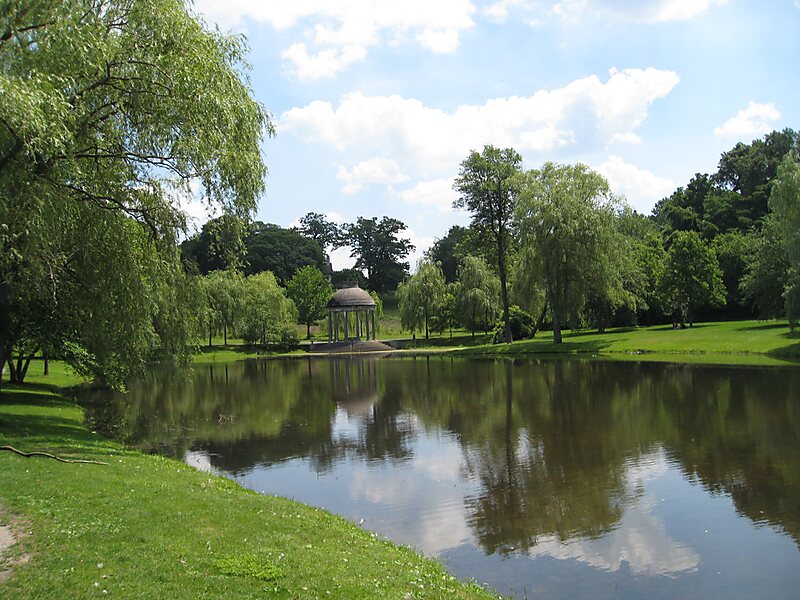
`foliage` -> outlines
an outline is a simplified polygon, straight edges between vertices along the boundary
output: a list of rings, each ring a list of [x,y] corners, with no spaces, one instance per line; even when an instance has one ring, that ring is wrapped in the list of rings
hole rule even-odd
[[[397,295],[398,299],[402,326],[413,333],[418,329],[424,331],[426,339],[428,339],[432,320],[439,318],[446,301],[446,287],[445,280],[439,265],[422,259],[418,264],[416,273],[398,287]]]
[[[266,271],[272,272],[281,284],[285,284],[299,268],[310,265],[322,269],[325,264],[324,256],[320,247],[317,243],[305,237],[294,230],[282,228],[276,225],[257,222],[253,225],[252,231],[244,241],[247,248],[245,274],[250,275],[256,274]]]
[[[402,261],[415,248],[409,241],[399,235],[408,228],[404,223],[394,218],[384,217],[379,221],[376,217],[370,218],[359,217],[356,222],[344,227],[346,243],[352,247],[351,257],[356,258],[355,268],[365,271],[367,288],[380,292],[393,291],[408,274],[408,263]]]
[[[790,128],[782,131],[774,131],[749,144],[739,143],[721,156],[717,172],[711,175],[697,173],[685,188],[680,186],[674,193],[657,204],[654,211],[655,219],[669,230],[696,231],[706,239],[711,239],[720,234],[733,231],[746,232],[754,227],[759,229],[768,211],[768,200],[773,179],[783,158],[794,149],[800,148],[800,136]]]
[[[30,353],[41,346],[62,354],[102,382],[117,385],[155,353],[186,353],[177,341],[191,336],[179,330],[191,324],[166,313],[168,304],[186,297],[172,286],[183,286],[176,249],[177,232],[185,225],[178,199],[191,193],[190,182],[198,182],[210,206],[241,218],[252,210],[263,189],[264,169],[259,143],[263,133],[272,131],[268,113],[252,99],[243,72],[244,40],[205,30],[179,0],[112,1],[96,3],[10,1],[3,4],[0,43],[0,224],[0,362],[6,362],[16,347]]]
[[[235,330],[240,321],[244,311],[244,280],[240,273],[232,270],[213,271],[205,277],[203,286],[208,314],[208,318],[206,322],[209,332],[209,346],[211,346],[211,328],[221,328],[224,336],[224,345],[228,344],[228,332]]]
[[[778,318],[785,315],[785,304],[783,296],[788,280],[789,262],[774,214],[766,216],[762,230],[755,235],[751,254],[746,257],[745,271],[740,281],[741,294],[754,306],[757,315],[761,318]]]
[[[264,346],[273,345],[293,345],[293,340],[298,337],[293,325],[297,317],[297,312],[292,301],[286,297],[285,292],[279,285],[274,275],[269,272],[263,272],[258,274],[247,277],[244,283],[244,290],[242,306],[242,322],[241,331],[243,339],[248,343]],[[294,336],[289,334],[289,330],[294,331]]]
[[[310,212],[299,219],[300,225],[296,228],[300,233],[316,242],[325,253],[330,249],[335,249],[343,245],[343,233],[340,227],[327,219],[325,215],[313,212]]]
[[[536,320],[532,315],[516,305],[512,305],[509,312],[510,316],[510,326],[514,340],[520,340],[530,338],[534,330],[536,324]],[[493,333],[493,343],[496,344],[504,342],[505,324],[501,322],[497,324]]]
[[[786,306],[786,316],[792,329],[796,327],[800,317],[800,162],[796,156],[788,154],[778,168],[778,172],[769,199],[769,204],[775,215],[775,222],[779,228],[789,262],[788,281],[785,292]]]
[[[458,286],[456,290],[456,308],[460,323],[471,332],[473,337],[477,329],[488,330],[494,323],[495,317],[499,309],[500,295],[500,285],[499,278],[493,274],[483,258],[472,256],[466,256],[462,260],[458,270]]]
[[[714,237],[711,246],[717,257],[726,291],[726,305],[731,306],[741,315],[751,316],[750,306],[742,292],[740,283],[745,273],[749,258],[755,249],[756,239],[756,233],[744,233],[737,231],[730,231]]]
[[[547,163],[539,170],[530,171],[518,177],[515,183],[519,191],[516,219],[522,247],[530,249],[531,267],[540,286],[545,290],[552,317],[555,341],[560,344],[562,320],[576,321],[590,291],[605,293],[619,285],[619,274],[614,267],[615,242],[618,238],[614,220],[614,200],[609,194],[608,184],[604,178],[584,165],[561,165]]]
[[[186,239],[180,244],[181,256],[185,269],[192,274],[207,274],[215,270],[239,269],[246,252],[244,241],[247,226],[244,220],[234,215],[222,215],[203,224],[200,231]]]
[[[361,269],[351,268],[333,272],[331,283],[336,287],[341,287],[352,284],[355,284],[364,289],[368,287],[366,277]]]
[[[466,254],[467,247],[475,244],[471,243],[470,229],[456,225],[450,228],[445,236],[441,238],[437,238],[432,245],[426,252],[426,258],[432,262],[441,264],[443,274],[448,283],[456,281],[459,263]]]
[[[507,264],[512,245],[511,229],[516,199],[515,189],[512,184],[512,178],[520,172],[522,159],[518,152],[511,148],[500,149],[487,144],[481,153],[474,151],[461,163],[458,176],[453,184],[460,197],[454,202],[454,207],[468,210],[471,214],[471,227],[484,242],[484,249],[497,267],[500,280],[504,322],[509,323],[508,273]],[[510,329],[506,328],[506,341],[512,341]]]
[[[703,242],[695,231],[677,231],[672,235],[660,287],[664,305],[673,314],[673,318],[681,322],[688,321],[692,325],[696,310],[707,305],[723,305],[725,301],[725,290],[720,269],[713,249]]]
[[[307,339],[310,339],[310,326],[327,315],[327,304],[333,293],[333,289],[320,270],[312,266],[306,266],[297,270],[287,284],[287,295],[293,301],[298,313],[299,321],[307,325]]]

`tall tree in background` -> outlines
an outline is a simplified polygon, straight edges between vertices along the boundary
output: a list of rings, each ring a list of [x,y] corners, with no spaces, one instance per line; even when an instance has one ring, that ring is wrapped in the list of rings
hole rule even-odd
[[[315,241],[325,253],[342,246],[342,238],[343,234],[339,226],[327,219],[325,215],[313,212],[310,212],[299,219],[300,225],[296,228],[301,234]]]
[[[287,284],[287,295],[294,303],[297,310],[299,321],[307,325],[307,339],[310,339],[310,327],[317,321],[325,317],[327,304],[333,293],[333,289],[320,270],[312,266],[306,266],[297,270]]]
[[[167,327],[183,324],[173,319],[158,321],[159,294],[175,282],[177,232],[185,226],[178,199],[191,191],[190,182],[199,181],[206,200],[224,213],[244,218],[254,209],[266,174],[259,143],[264,133],[273,131],[266,110],[253,100],[243,72],[245,48],[242,38],[205,30],[179,0],[111,0],[96,3],[4,1],[0,25],[0,224],[0,360],[7,361],[15,348],[51,347],[64,353],[73,364],[107,383],[120,384],[125,375],[157,350],[169,348]],[[61,327],[46,330],[25,324],[42,311]],[[111,258],[122,258],[119,267]]]
[[[254,222],[251,232],[245,239],[246,252],[244,274],[251,275],[267,271],[272,272],[280,284],[285,285],[297,270],[305,266],[312,266],[316,268],[322,268],[325,263],[324,255],[321,247],[314,241],[302,235],[297,230],[284,228],[272,224],[266,224],[259,222]]]
[[[765,218],[762,229],[755,237],[751,254],[747,256],[744,273],[740,281],[742,295],[754,306],[756,315],[760,318],[779,318],[786,315],[784,295],[789,279],[789,263],[780,228],[773,213]]]
[[[355,268],[365,271],[367,284],[370,289],[381,292],[393,290],[407,276],[409,264],[403,261],[414,248],[410,241],[400,236],[408,227],[401,221],[385,216],[379,221],[376,217],[370,218],[359,217],[356,222],[345,227],[346,243],[352,247],[351,257],[356,258]]]
[[[796,327],[800,317],[800,164],[797,157],[790,153],[784,159],[778,168],[777,175],[769,199],[769,204],[774,213],[776,223],[779,227],[789,263],[788,282],[784,294],[786,301],[786,316],[792,329]]]
[[[618,280],[612,255],[616,250],[615,208],[606,179],[583,165],[562,165],[547,163],[539,170],[529,171],[519,176],[516,181],[519,191],[516,219],[522,247],[530,248],[532,265],[540,284],[545,290],[552,317],[554,342],[562,343],[561,327],[567,318],[575,318],[584,305],[588,292],[610,286]]]
[[[481,153],[474,151],[461,163],[458,176],[454,183],[454,190],[459,193],[459,197],[454,203],[454,207],[468,210],[472,216],[471,227],[490,245],[500,280],[506,341],[511,343],[512,337],[509,321],[509,304],[507,274],[507,262],[512,242],[511,229],[516,198],[512,180],[513,176],[520,172],[522,161],[520,154],[511,148],[500,149],[487,144]]]
[[[293,302],[287,297],[284,289],[279,286],[274,275],[268,271],[249,276],[243,281],[242,292],[242,309],[241,324],[242,336],[246,342],[259,345],[277,344],[283,346],[294,346],[299,339],[294,324],[297,314]]]
[[[463,257],[467,254],[473,254],[469,228],[456,225],[450,228],[444,237],[436,239],[432,245],[426,252],[426,257],[431,261],[440,264],[447,283],[455,282],[458,276],[458,267]]]
[[[673,318],[682,322],[687,321],[692,327],[697,309],[710,305],[723,305],[725,301],[725,288],[716,256],[712,248],[703,242],[697,232],[691,231],[685,232],[679,231],[674,233],[671,239],[661,283],[662,294],[664,305],[672,310]]]

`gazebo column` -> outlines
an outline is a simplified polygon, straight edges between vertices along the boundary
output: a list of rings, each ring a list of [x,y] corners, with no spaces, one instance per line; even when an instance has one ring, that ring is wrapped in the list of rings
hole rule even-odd
[[[372,326],[373,340],[376,340],[376,326],[375,317],[375,313],[374,309],[371,313]]]
[[[329,309],[328,316],[328,343],[330,344],[332,341],[332,335],[333,331],[332,324],[333,312]]]
[[[345,342],[349,337],[349,311],[345,311],[344,314],[344,320],[345,318],[344,327],[344,336]]]

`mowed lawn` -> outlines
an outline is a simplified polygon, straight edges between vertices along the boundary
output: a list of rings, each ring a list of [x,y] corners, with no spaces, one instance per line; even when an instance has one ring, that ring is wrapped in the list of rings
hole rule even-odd
[[[800,332],[791,333],[785,321],[747,321],[700,323],[686,329],[673,330],[671,325],[634,328],[621,328],[611,329],[601,334],[593,330],[574,332],[564,331],[562,344],[553,344],[551,331],[540,332],[534,339],[516,341],[511,344],[485,345],[457,351],[469,355],[499,355],[571,353],[594,354],[610,354],[617,358],[653,359],[659,357],[647,355],[678,355],[671,358],[685,362],[718,362],[730,364],[792,364],[800,360]]]

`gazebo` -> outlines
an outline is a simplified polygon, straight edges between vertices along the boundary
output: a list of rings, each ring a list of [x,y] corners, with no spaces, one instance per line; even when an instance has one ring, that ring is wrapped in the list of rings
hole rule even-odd
[[[376,338],[375,312],[377,304],[368,293],[356,285],[337,290],[328,303],[328,343],[340,341],[340,317],[344,316],[344,336],[341,340],[360,340],[363,332],[367,340]],[[350,318],[351,312],[356,317],[352,337],[350,333]]]

